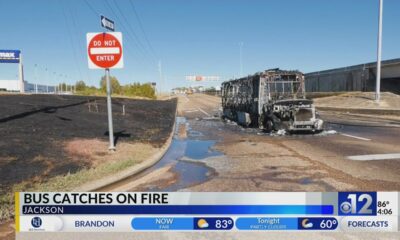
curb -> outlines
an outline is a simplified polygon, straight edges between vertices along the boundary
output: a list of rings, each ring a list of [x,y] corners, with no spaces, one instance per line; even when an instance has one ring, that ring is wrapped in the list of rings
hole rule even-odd
[[[113,175],[96,180],[90,182],[82,185],[72,190],[76,192],[91,192],[105,187],[114,183],[125,179],[134,175],[138,174],[151,167],[161,160],[168,150],[172,142],[173,137],[175,132],[176,123],[175,119],[177,115],[178,105],[177,105],[174,119],[174,123],[170,135],[164,145],[158,150],[159,151],[141,163],[128,168]]]
[[[328,107],[320,107],[316,106],[316,109],[319,111],[330,111],[343,112],[350,113],[363,114],[382,115],[391,115],[400,116],[400,109],[381,109],[355,108],[348,108]]]

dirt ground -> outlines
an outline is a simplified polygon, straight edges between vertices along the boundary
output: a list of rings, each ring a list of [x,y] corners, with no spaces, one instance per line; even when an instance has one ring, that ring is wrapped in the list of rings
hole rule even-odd
[[[108,144],[108,133],[106,99],[101,97],[65,96],[55,95],[0,95],[0,131],[2,138],[0,142],[0,186],[3,193],[9,190],[12,185],[26,180],[41,181],[53,176],[76,172],[81,169],[94,166],[108,154],[107,148]],[[149,144],[154,147],[161,146],[167,139],[173,125],[176,106],[176,100],[160,101],[127,99],[115,98],[113,102],[113,111],[115,139],[118,150],[128,149],[130,144],[136,143]],[[125,109],[125,115],[123,115],[123,105]]]
[[[383,109],[400,109],[400,95],[388,92],[381,92],[381,100],[378,104],[375,100],[375,93],[371,92],[350,92],[348,93],[344,93],[337,96],[332,96],[319,98],[315,98],[314,102],[317,107],[326,107],[349,108],[354,108]]]

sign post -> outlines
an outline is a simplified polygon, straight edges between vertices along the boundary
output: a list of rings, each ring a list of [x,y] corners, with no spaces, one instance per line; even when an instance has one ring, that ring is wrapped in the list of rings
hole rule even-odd
[[[25,93],[24,74],[22,60],[22,55],[20,52],[19,57],[19,83],[20,91],[21,93]]]
[[[105,69],[106,83],[107,101],[108,120],[109,132],[109,150],[115,151],[114,139],[113,128],[112,113],[112,109],[111,90],[111,86],[109,76],[109,68]]]
[[[22,55],[20,50],[0,50],[0,63],[18,63],[19,65],[19,82],[18,87],[21,93],[24,93],[25,91],[24,80],[23,68],[22,59]]]
[[[110,68],[123,68],[123,57],[122,38],[122,34],[119,32],[109,32],[107,33],[87,33],[88,64],[90,69],[105,69],[105,73],[107,90],[107,103],[108,115],[109,137],[109,150],[115,151],[113,131],[112,110],[112,102],[111,97],[112,87],[110,81]]]

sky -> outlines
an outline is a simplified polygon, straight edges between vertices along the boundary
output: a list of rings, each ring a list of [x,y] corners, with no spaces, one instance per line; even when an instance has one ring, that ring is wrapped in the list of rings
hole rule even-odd
[[[83,80],[89,85],[98,86],[104,71],[88,69],[86,42],[86,33],[106,31],[100,27],[100,15],[106,16],[115,22],[116,30],[122,32],[124,53],[124,69],[111,69],[111,75],[116,76],[122,84],[137,82],[154,82],[165,91],[174,87],[203,85],[208,86],[220,85],[220,82],[190,82],[184,78],[188,75],[217,76],[222,80],[250,74],[270,68],[295,69],[305,72],[310,72],[376,61],[378,21],[378,0],[177,0],[0,0],[0,49],[17,49],[22,51],[26,81],[36,83],[54,85],[59,82],[74,83],[79,80]],[[400,0],[384,0],[383,29],[383,46],[382,59],[400,58]],[[18,72],[17,64],[0,64],[0,79],[16,79]],[[160,81],[159,63],[161,63],[161,79]]]

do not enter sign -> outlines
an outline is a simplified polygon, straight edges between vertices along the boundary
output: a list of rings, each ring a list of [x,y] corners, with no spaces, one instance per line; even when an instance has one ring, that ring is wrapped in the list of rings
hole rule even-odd
[[[90,69],[100,69],[123,68],[123,57],[122,38],[122,34],[119,32],[110,32],[108,33],[88,33],[87,36],[88,63]]]

